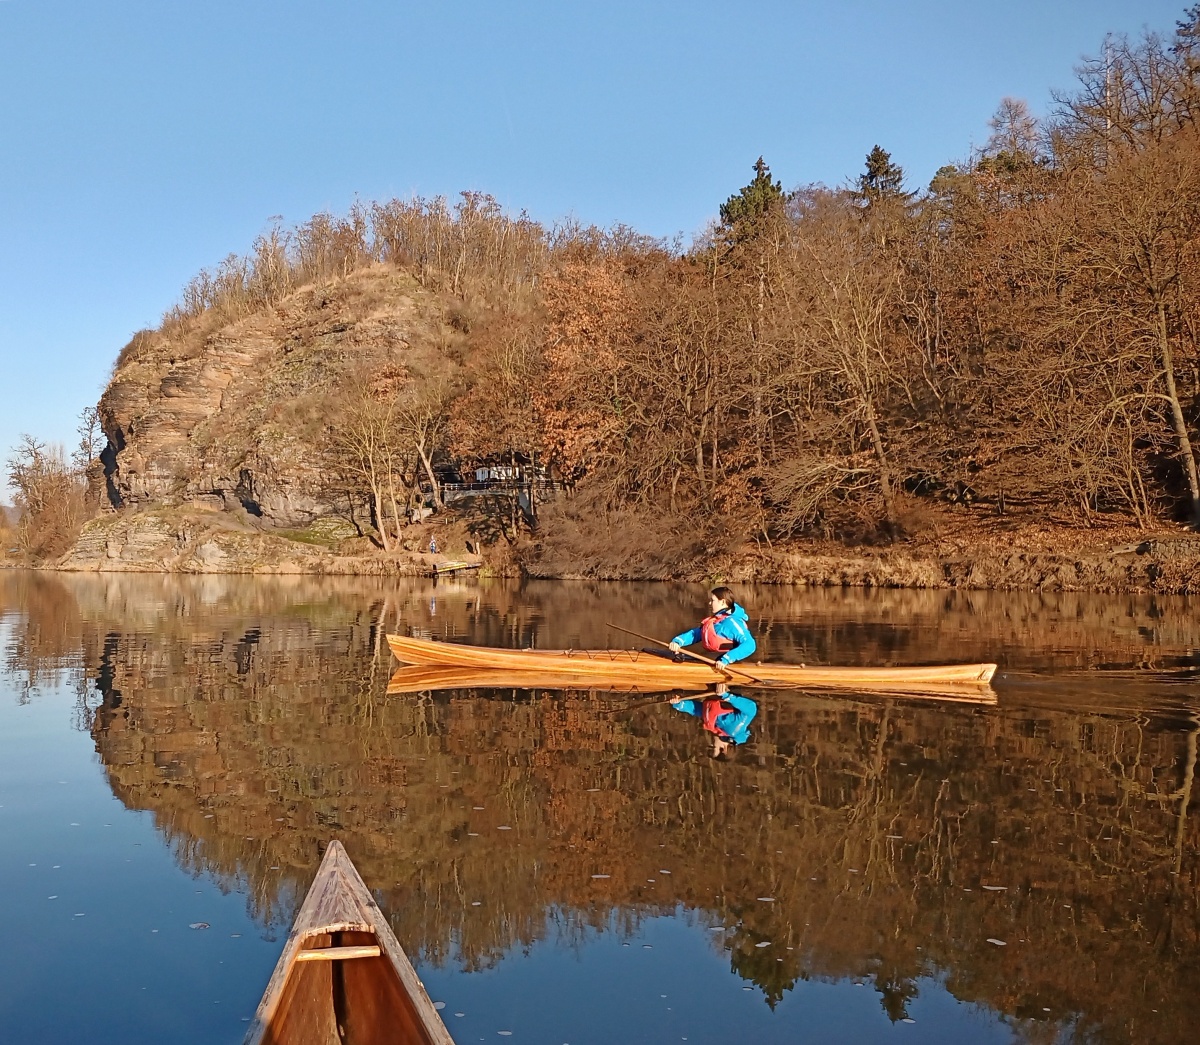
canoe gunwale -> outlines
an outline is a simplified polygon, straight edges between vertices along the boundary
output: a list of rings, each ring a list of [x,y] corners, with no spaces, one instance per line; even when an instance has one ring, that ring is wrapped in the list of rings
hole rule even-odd
[[[332,839],[294,922],[288,938],[245,1037],[243,1045],[262,1045],[273,1041],[273,1028],[291,977],[311,962],[297,961],[301,951],[309,950],[317,938],[328,937],[335,941],[339,933],[354,933],[373,936],[382,952],[377,960],[384,961],[410,1008],[408,1015],[415,1023],[420,1042],[430,1045],[455,1045],[383,913],[378,906],[339,841]]]

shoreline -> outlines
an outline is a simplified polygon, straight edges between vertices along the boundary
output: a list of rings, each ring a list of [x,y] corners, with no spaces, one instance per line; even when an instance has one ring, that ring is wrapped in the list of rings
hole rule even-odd
[[[616,563],[577,569],[542,569],[529,547],[498,545],[476,548],[463,528],[445,524],[416,531],[389,553],[374,550],[366,538],[342,543],[342,549],[241,525],[224,514],[161,509],[135,513],[111,513],[90,521],[69,553],[54,563],[30,564],[5,562],[0,565],[77,573],[108,573],[354,576],[431,576],[436,561],[457,560],[479,565],[478,576],[541,579],[796,585],[800,587],[866,587],[950,590],[1076,591],[1102,593],[1200,594],[1200,534],[1178,529],[1149,534],[1126,528],[1080,531],[1033,525],[1003,533],[967,526],[929,538],[882,546],[851,548],[831,542],[804,542],[782,547],[752,546],[671,571]],[[442,552],[435,556],[423,551],[434,532]]]

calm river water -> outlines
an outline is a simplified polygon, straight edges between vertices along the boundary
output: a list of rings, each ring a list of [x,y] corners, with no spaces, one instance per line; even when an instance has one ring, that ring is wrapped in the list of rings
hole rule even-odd
[[[1180,598],[743,588],[764,658],[858,665],[998,660],[995,707],[888,696],[761,691],[751,739],[729,763],[711,760],[696,720],[640,698],[575,690],[458,690],[389,694],[388,629],[513,647],[627,646],[606,622],[665,637],[694,622],[705,604],[703,588],[665,585],[79,576],[0,571],[0,904],[7,930],[0,954],[0,1020],[4,1041],[238,1043],[328,839],[340,838],[391,920],[456,1041],[600,1045],[616,1042],[1194,1042],[1200,992],[1200,831],[1195,782],[1200,715],[1200,604]]]

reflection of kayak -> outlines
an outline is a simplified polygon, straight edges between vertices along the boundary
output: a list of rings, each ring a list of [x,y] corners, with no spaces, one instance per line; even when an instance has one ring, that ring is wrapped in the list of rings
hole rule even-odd
[[[644,684],[634,680],[590,678],[567,674],[557,675],[551,672],[519,672],[506,669],[481,669],[466,667],[417,665],[399,667],[389,682],[387,693],[392,695],[433,690],[481,688],[577,690],[634,693],[649,693],[682,690],[702,692],[711,685],[712,679],[685,684]]]
[[[388,1042],[397,1045],[453,1045],[453,1041],[383,915],[339,842],[332,840],[307,895],[245,1039],[245,1045],[325,1045],[329,1042],[362,1045]]]
[[[670,683],[584,677],[577,675],[560,675],[549,672],[517,672],[504,669],[478,669],[469,667],[401,666],[391,677],[387,689],[389,696],[440,690],[459,689],[575,690],[591,693],[660,693],[670,691],[690,691],[699,693],[711,688],[713,677],[680,683]],[[900,696],[905,698],[947,700],[977,704],[997,704],[996,694],[987,683],[967,684],[908,683],[891,686],[881,684],[857,688],[873,697]],[[844,693],[851,687],[843,686],[830,687],[813,684],[801,687],[789,682],[787,688],[802,688],[816,692],[832,688]],[[730,685],[741,688],[742,680],[735,679]],[[755,684],[746,681],[747,688]]]
[[[388,634],[388,642],[396,658],[406,664],[543,674],[633,683],[643,688],[707,685],[722,678],[713,667],[697,662],[679,662],[639,650],[518,650],[474,646]],[[928,685],[985,688],[996,670],[996,664],[979,664],[878,668],[834,667],[742,662],[730,667],[728,681],[742,688],[755,685],[900,690]]]

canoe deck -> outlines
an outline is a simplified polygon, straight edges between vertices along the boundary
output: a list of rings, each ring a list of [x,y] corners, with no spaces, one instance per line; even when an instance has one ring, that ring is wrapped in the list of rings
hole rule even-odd
[[[926,686],[988,687],[997,665],[989,663],[875,668],[808,666],[774,663],[740,663],[732,666],[725,680],[714,668],[699,662],[679,662],[641,650],[516,650],[482,647],[389,634],[386,638],[393,653],[400,663],[427,667],[458,668],[634,683],[646,689],[678,687],[702,688],[723,680],[740,687],[809,687],[819,689],[899,689]]]
[[[453,1045],[453,1041],[384,916],[352,864],[340,841],[330,843],[245,1038],[244,1045],[384,1045]]]

